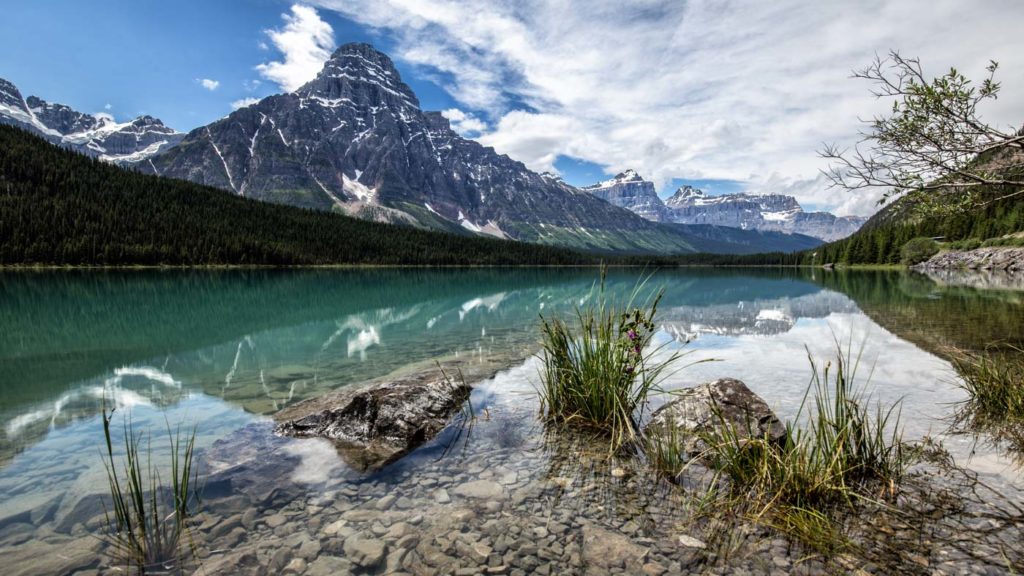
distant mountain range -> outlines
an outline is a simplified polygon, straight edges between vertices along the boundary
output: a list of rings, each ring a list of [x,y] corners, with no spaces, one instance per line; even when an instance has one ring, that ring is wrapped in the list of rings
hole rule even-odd
[[[586,191],[613,204],[630,210],[648,220],[684,224],[706,224],[752,230],[772,231],[801,234],[825,241],[831,241],[846,237],[857,231],[867,219],[853,216],[839,217],[827,212],[805,212],[794,197],[774,194],[765,195],[735,194],[711,196],[696,188],[689,186],[680,187],[669,199],[662,201],[657,194],[653,183],[645,180],[633,170],[627,170],[608,180],[582,188]]]
[[[712,219],[689,222],[660,216],[668,209],[655,194],[650,213],[635,214],[634,205],[623,205],[564,183],[561,179],[532,172],[525,165],[455,133],[441,113],[421,111],[417,97],[403,81],[389,57],[368,44],[354,43],[339,47],[314,79],[291,93],[270,96],[183,135],[147,115],[119,125],[107,114],[89,115],[33,97],[25,99],[13,84],[0,80],[0,121],[33,131],[53,143],[109,161],[132,166],[141,171],[216,187],[246,198],[346,214],[373,221],[605,252],[658,253],[718,252],[735,254],[772,251],[789,252],[817,246],[820,240],[788,230],[766,230]]]
[[[125,123],[117,123],[109,114],[88,114],[77,111],[63,104],[51,103],[32,95],[26,99],[13,83],[0,78],[0,124],[11,124],[35,133],[52,142],[91,156],[117,163],[129,164],[145,160],[161,151],[174,145],[183,138],[184,134],[165,126],[160,120],[147,115]]]

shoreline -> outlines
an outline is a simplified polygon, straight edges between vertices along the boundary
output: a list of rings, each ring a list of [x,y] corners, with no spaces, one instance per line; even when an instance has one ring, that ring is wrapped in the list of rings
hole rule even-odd
[[[307,264],[289,265],[267,264],[191,264],[169,265],[71,265],[49,264],[0,264],[0,272],[15,271],[110,271],[133,270],[147,271],[152,270],[309,270],[407,269],[580,269],[608,267],[613,268],[667,268],[756,269],[815,269],[827,271],[848,270],[881,271],[900,271],[912,268],[901,264],[868,264],[840,265],[830,269],[820,265],[729,264],[605,263],[598,262],[593,264],[454,264],[450,265],[434,264]]]

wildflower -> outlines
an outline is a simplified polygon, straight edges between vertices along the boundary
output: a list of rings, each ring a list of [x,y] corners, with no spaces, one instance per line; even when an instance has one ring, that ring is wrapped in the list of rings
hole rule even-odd
[[[632,341],[636,339],[638,335],[634,329],[630,329],[627,333],[628,338]]]

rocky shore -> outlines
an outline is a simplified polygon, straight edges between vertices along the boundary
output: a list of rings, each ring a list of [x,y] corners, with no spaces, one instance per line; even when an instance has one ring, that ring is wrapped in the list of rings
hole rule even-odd
[[[991,271],[1024,272],[1024,247],[991,247],[964,251],[941,252],[928,260],[912,267],[912,269],[924,272],[938,270],[961,269]]]

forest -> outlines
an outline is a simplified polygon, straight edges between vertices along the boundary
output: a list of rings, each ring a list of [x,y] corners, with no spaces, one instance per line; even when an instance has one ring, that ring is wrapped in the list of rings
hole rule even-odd
[[[51,145],[43,139],[13,127],[0,125],[0,265],[153,265],[319,265],[342,264],[375,265],[558,265],[597,264],[599,256],[552,247],[369,222],[337,214],[247,200],[221,190],[192,183],[137,173]]]

